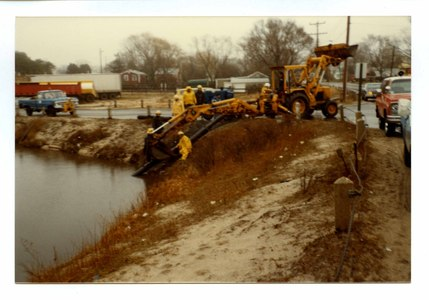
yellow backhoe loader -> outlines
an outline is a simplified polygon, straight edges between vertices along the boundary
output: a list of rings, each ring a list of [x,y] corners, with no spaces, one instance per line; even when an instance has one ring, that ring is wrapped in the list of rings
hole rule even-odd
[[[136,171],[132,176],[139,176],[152,169],[157,169],[170,162],[177,160],[180,156],[177,149],[177,132],[184,130],[193,143],[220,122],[226,119],[263,116],[274,117],[280,113],[286,113],[293,114],[296,103],[300,104],[300,114],[307,117],[316,109],[321,109],[325,117],[334,117],[337,112],[337,104],[331,97],[330,87],[325,87],[320,84],[326,69],[329,65],[337,65],[348,57],[353,56],[357,46],[349,46],[345,44],[337,44],[315,48],[316,57],[310,57],[305,65],[285,66],[272,68],[272,94],[267,97],[247,101],[235,98],[214,102],[210,104],[196,105],[188,108],[181,114],[170,119],[161,126],[150,131],[147,135],[144,148],[145,164]],[[191,130],[190,126],[198,120],[198,129]]]
[[[317,56],[311,56],[307,59],[306,64],[300,65],[296,65],[276,66],[271,68],[271,88],[275,91],[279,98],[279,102],[290,110],[296,113],[296,108],[299,107],[299,111],[302,116],[307,117],[311,115],[316,110],[321,110],[326,118],[334,118],[338,111],[337,104],[332,97],[332,91],[330,87],[321,85],[325,72],[330,65],[336,66],[349,57],[353,56],[357,49],[357,45],[349,46],[346,44],[335,44],[315,48],[314,52]]]

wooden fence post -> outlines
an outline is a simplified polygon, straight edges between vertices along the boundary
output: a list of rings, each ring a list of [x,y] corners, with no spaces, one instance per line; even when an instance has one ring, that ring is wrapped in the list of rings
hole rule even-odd
[[[357,119],[356,122],[356,140],[358,143],[362,142],[364,138],[365,128],[365,124],[363,119]]]
[[[151,116],[151,107],[149,104],[147,107],[147,116]]]
[[[112,115],[111,108],[109,105],[107,109],[108,115],[108,119],[112,119]]]
[[[340,120],[343,121],[344,121],[344,107],[341,103],[338,107],[339,108],[340,116]]]
[[[335,181],[334,186],[335,208],[335,228],[337,232],[347,231],[349,222],[351,215],[351,207],[349,197],[349,191],[353,190],[353,181],[346,177],[341,177]]]

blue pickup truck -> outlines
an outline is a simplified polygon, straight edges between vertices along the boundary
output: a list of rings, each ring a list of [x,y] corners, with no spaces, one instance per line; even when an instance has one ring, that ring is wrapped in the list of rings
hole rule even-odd
[[[18,105],[20,109],[25,109],[28,116],[32,116],[33,112],[45,112],[49,116],[55,116],[59,112],[63,112],[73,114],[79,103],[78,99],[73,97],[68,97],[64,91],[58,90],[44,90],[38,92],[37,95],[29,99],[24,99],[18,100]]]

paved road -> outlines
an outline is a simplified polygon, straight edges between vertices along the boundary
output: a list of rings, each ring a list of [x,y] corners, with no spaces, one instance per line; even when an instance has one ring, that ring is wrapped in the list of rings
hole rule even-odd
[[[113,119],[136,119],[140,115],[147,115],[147,110],[139,108],[140,109],[111,109],[111,115]],[[93,109],[77,108],[77,115],[81,117],[96,118],[108,118],[108,112],[107,108],[105,109]],[[164,117],[171,117],[171,113],[170,109],[164,108],[159,109]],[[19,109],[20,115],[25,116],[26,114],[25,109]],[[157,109],[151,109],[151,115],[154,115]],[[58,112],[58,116],[65,116],[69,114],[59,113]],[[41,113],[34,112],[33,116],[41,115]]]
[[[361,104],[361,111],[364,117],[365,121],[365,122],[369,128],[378,128],[378,118],[376,117],[375,110],[375,104],[374,102],[370,102],[362,101]],[[344,107],[344,112],[345,118],[354,123],[355,123],[355,114],[358,110],[358,106],[357,102],[353,104],[345,104]]]
[[[365,118],[366,124],[371,128],[378,128],[378,120],[375,115],[375,106],[374,102],[369,102],[361,101],[361,111]],[[111,114],[112,118],[117,119],[136,119],[140,115],[147,116],[147,109],[112,109]],[[108,118],[108,113],[107,109],[78,109],[77,112],[78,116],[84,117],[95,118]],[[354,123],[355,121],[355,112],[358,111],[357,102],[353,104],[344,104],[344,114],[346,119]],[[170,109],[166,108],[159,109],[164,117],[170,117],[171,113]],[[316,111],[313,115],[316,118],[324,118],[320,111]],[[20,109],[20,115],[26,115],[25,110]],[[155,115],[154,114],[156,110],[152,108],[151,115]],[[34,115],[38,115],[38,113],[34,113]]]

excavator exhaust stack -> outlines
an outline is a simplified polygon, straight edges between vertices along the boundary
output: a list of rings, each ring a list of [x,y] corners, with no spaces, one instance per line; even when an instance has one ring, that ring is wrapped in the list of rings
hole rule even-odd
[[[353,57],[355,54],[358,47],[358,45],[350,45],[350,46],[344,43],[340,43],[342,44],[331,44],[324,46],[320,46],[315,48],[314,51],[317,57],[324,55],[330,56],[336,58],[345,59],[349,57]]]

